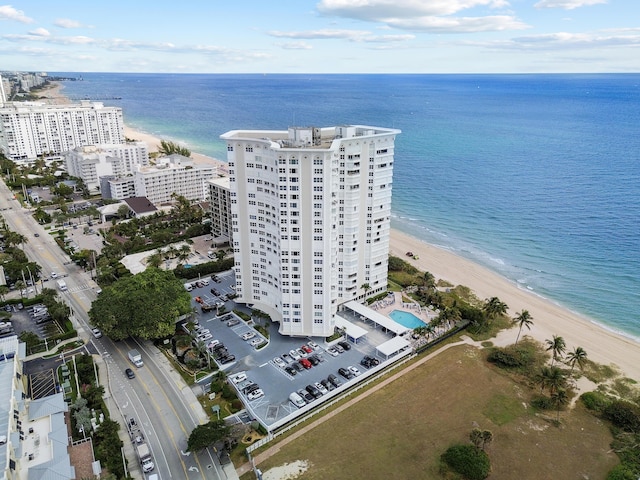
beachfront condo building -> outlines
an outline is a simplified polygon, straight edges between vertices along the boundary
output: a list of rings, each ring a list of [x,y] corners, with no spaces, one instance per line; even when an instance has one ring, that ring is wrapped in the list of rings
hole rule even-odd
[[[358,125],[345,126],[292,128],[282,131],[230,131],[220,137],[226,141],[230,186],[232,223],[232,242],[234,250],[237,299],[270,315],[273,321],[279,322],[281,334],[295,336],[331,336],[334,332],[336,313],[341,304],[379,293],[386,289],[390,227],[394,142],[400,130]]]
[[[143,167],[138,167],[133,176],[136,197],[145,197],[155,205],[168,205],[174,202],[173,195],[182,196],[192,202],[206,200],[209,193],[208,180],[217,177],[217,167],[212,164],[198,164],[189,158],[176,154],[158,158],[155,165]]]
[[[102,144],[121,144],[125,142],[122,109],[118,107],[106,107],[100,102],[83,101],[79,104],[51,105],[39,102],[9,102],[0,107],[0,149],[6,157],[17,162],[26,162],[35,160],[39,156],[44,155],[61,154],[79,146]]]
[[[66,167],[69,174],[82,180],[91,193],[100,193],[100,177],[107,176],[123,176],[132,175],[141,166],[149,166],[149,156],[147,144],[143,142],[130,142],[125,144],[96,145],[76,147],[65,154]]]
[[[218,243],[231,240],[232,236],[231,204],[230,191],[230,180],[228,176],[224,176],[209,180],[209,207],[211,222],[211,232],[213,237]]]

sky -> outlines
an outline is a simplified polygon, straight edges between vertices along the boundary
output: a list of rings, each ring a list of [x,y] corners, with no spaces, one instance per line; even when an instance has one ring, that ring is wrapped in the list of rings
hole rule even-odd
[[[640,72],[640,0],[207,0],[168,1],[164,0],[95,0],[31,0],[6,3],[0,0],[0,71],[88,72],[227,73],[571,73]]]

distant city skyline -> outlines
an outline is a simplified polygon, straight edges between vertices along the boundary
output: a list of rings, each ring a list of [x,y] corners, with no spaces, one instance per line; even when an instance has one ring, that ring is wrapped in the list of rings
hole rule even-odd
[[[208,2],[129,1],[115,0],[79,6],[74,2],[16,1],[6,5],[0,0],[0,70],[70,72],[271,73],[513,73],[640,72],[640,4],[635,0],[335,0]]]

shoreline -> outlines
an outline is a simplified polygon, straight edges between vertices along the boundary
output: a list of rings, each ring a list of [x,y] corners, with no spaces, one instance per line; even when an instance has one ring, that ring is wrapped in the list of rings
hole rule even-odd
[[[623,374],[636,380],[640,379],[640,342],[602,326],[593,319],[583,316],[537,294],[521,288],[498,274],[465,258],[417,239],[396,229],[391,229],[390,249],[389,253],[406,261],[420,270],[429,272],[435,276],[436,280],[445,280],[452,284],[466,286],[481,300],[496,296],[509,306],[507,315],[513,318],[522,310],[528,310],[532,316],[533,323],[531,330],[522,330],[522,336],[527,335],[543,343],[554,335],[562,336],[567,344],[567,352],[579,346],[586,350],[589,359],[601,364],[616,366]],[[517,327],[500,332],[492,342],[497,346],[505,346],[514,343],[517,333]],[[419,261],[406,256],[406,251],[411,251],[419,256]]]
[[[416,238],[397,229],[391,228],[389,253],[403,259],[422,271],[428,271],[438,280],[445,280],[455,285],[466,285],[480,300],[497,297],[509,307],[507,314],[512,318],[522,310],[529,310],[534,323],[531,330],[523,330],[522,336],[529,336],[542,343],[554,335],[562,336],[567,344],[567,352],[578,346],[586,349],[589,359],[601,364],[616,366],[622,374],[640,381],[640,342],[573,311],[533,292],[521,288],[516,284],[487,268],[465,258]],[[155,135],[137,130],[125,125],[125,137],[146,142],[150,152],[156,152],[161,139]],[[499,333],[492,341],[497,347],[513,344],[518,330],[514,327]],[[53,103],[71,103],[63,93],[64,85],[58,83],[44,92]],[[192,152],[194,162],[218,165],[220,173],[228,174],[226,162],[212,157]],[[406,256],[407,250],[418,254],[419,261]]]

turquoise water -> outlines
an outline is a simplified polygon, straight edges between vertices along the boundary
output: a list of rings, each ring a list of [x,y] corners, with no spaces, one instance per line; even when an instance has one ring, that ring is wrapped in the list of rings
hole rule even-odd
[[[426,324],[420,319],[414,315],[412,313],[398,310],[394,310],[389,313],[389,317],[393,319],[397,323],[408,328],[413,329],[426,326]]]
[[[345,124],[361,124],[402,129],[396,141],[393,184],[392,227],[492,269],[515,284],[628,336],[640,339],[640,74],[558,75],[214,75],[82,73],[84,81],[65,82],[65,92],[74,97],[123,98],[105,103],[122,107],[126,124],[160,137],[185,143],[190,150],[226,160],[226,145],[218,136],[232,129],[285,129],[291,126],[325,126]]]

